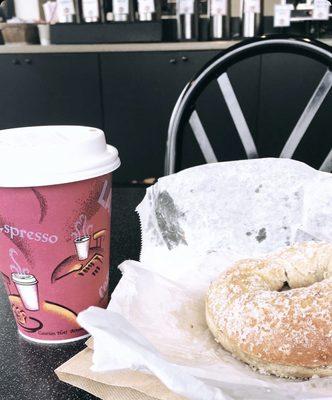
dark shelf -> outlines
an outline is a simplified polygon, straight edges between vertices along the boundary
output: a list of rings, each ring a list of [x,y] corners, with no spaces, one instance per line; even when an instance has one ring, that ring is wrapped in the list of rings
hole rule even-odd
[[[160,21],[151,21],[147,22],[126,22],[112,23],[70,24],[61,24],[51,25],[51,44],[94,44],[117,43],[157,42],[162,41],[162,25]]]

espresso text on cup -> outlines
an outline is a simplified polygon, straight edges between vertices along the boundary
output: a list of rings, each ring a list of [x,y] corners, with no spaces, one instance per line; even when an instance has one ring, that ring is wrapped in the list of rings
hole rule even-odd
[[[0,232],[2,232],[7,235],[12,239],[16,237],[24,238],[38,242],[54,244],[58,241],[58,237],[57,235],[40,232],[37,232],[29,231],[15,227],[7,225],[2,226],[4,227],[0,227]]]

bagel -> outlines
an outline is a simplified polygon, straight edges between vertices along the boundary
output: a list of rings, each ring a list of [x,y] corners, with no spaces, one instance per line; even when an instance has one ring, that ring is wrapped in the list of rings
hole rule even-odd
[[[309,378],[313,376],[332,376],[332,244],[325,243],[303,242],[283,249],[264,258],[240,260],[212,283],[206,296],[206,321],[216,341],[236,357],[260,372],[286,378]],[[289,290],[284,290],[286,284]]]

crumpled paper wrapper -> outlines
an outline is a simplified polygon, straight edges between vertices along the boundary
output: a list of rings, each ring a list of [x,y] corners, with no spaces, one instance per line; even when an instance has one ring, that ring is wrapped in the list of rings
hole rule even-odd
[[[169,389],[180,396],[195,400],[244,399],[249,400],[296,399],[332,399],[332,378],[316,378],[306,381],[292,381],[257,373],[222,349],[214,340],[206,325],[204,311],[204,297],[210,282],[238,259],[262,255],[294,242],[304,240],[332,240],[332,175],[314,170],[303,163],[284,159],[261,159],[212,164],[192,168],[161,179],[153,186],[149,188],[143,201],[138,207],[142,229],[142,249],[140,262],[126,261],[120,266],[123,276],[113,295],[108,311],[92,307],[78,316],[79,323],[92,334],[94,339],[93,370],[101,372],[129,369],[156,376]]]

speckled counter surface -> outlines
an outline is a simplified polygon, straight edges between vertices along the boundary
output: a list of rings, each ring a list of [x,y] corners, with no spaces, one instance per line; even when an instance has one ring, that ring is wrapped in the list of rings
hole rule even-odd
[[[45,46],[37,45],[22,45],[18,44],[10,45],[0,45],[0,54],[45,53],[93,53],[116,52],[138,52],[161,51],[166,51],[213,50],[226,49],[237,42],[233,40],[229,40],[227,41],[188,42],[178,42],[136,43],[124,43],[102,44],[72,45],[68,44],[60,45],[49,45]]]
[[[18,44],[10,45],[0,45],[0,54],[32,54],[55,53],[96,53],[129,52],[155,52],[172,51],[221,50],[226,49],[240,41],[233,40],[224,40],[225,41],[179,42],[168,42],[146,43],[124,43],[102,44],[79,44],[49,45],[45,46],[37,45],[22,45]],[[332,42],[331,38],[325,39],[317,39],[322,42],[331,46]]]
[[[93,400],[95,397],[81,390],[59,381],[53,370],[84,348],[84,340],[73,344],[61,345],[39,345],[28,342],[19,337],[3,284],[0,282],[0,400],[85,400]],[[112,228],[110,290],[115,287],[120,277],[120,273],[116,270],[117,265],[126,259],[138,259],[140,248],[140,237],[138,217],[134,211],[136,206],[142,199],[145,193],[145,188],[127,187],[129,188],[113,188]]]

